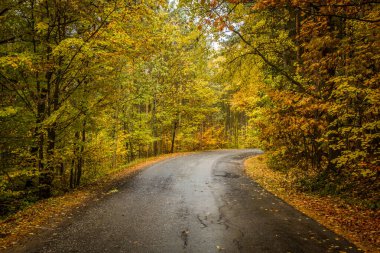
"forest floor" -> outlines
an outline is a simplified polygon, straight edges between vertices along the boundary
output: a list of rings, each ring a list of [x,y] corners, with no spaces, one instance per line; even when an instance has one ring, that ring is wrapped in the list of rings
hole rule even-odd
[[[98,201],[103,197],[116,191],[115,186],[123,182],[127,178],[133,175],[140,170],[157,162],[184,155],[188,153],[180,153],[161,155],[161,156],[149,158],[133,164],[123,166],[116,172],[105,176],[95,182],[60,196],[56,196],[48,199],[37,202],[9,217],[0,221],[0,251],[8,248],[24,240],[30,235],[36,234],[41,230],[52,229],[62,222],[62,220],[71,218],[73,212],[80,208],[86,206],[91,200]]]
[[[336,233],[341,235],[353,243],[365,252],[371,253],[380,252],[380,211],[366,209],[362,207],[347,203],[338,197],[326,196],[322,196],[295,191],[292,182],[286,174],[282,172],[270,170],[267,166],[265,160],[265,155],[259,155],[245,161],[245,169],[247,174],[264,188],[302,212]]]

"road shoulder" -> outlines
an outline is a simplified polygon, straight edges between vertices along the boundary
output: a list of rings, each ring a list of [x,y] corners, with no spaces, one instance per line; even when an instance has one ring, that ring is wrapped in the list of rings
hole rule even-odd
[[[168,154],[150,158],[141,161],[130,166],[122,166],[119,171],[100,179],[95,182],[60,196],[56,196],[48,199],[39,201],[18,212],[4,220],[0,221],[0,251],[9,249],[24,243],[34,236],[47,231],[51,231],[62,223],[64,220],[71,219],[75,212],[108,195],[117,192],[117,186],[123,183],[128,179],[140,171],[156,163],[174,158],[180,156],[191,154],[191,152]]]
[[[246,174],[252,179],[258,183],[264,188],[285,201],[297,209],[343,237],[354,243],[357,247],[367,252],[371,253],[379,252],[380,248],[380,241],[379,236],[380,216],[378,211],[368,210],[357,206],[351,205],[335,197],[324,197],[298,192],[291,187],[291,183],[285,174],[280,172],[271,170],[266,166],[265,155],[261,155],[247,159],[244,164]]]

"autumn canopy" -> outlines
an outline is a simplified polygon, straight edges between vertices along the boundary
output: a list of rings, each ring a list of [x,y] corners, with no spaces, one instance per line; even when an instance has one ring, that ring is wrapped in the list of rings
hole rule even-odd
[[[117,170],[122,165],[138,159],[171,152],[226,148],[260,147],[268,154],[270,167],[296,177],[299,189],[353,197],[373,208],[378,208],[380,145],[379,11],[379,3],[367,0],[281,0],[178,1],[80,0],[3,0],[0,4],[0,149],[0,193],[1,217],[43,198],[62,193]]]

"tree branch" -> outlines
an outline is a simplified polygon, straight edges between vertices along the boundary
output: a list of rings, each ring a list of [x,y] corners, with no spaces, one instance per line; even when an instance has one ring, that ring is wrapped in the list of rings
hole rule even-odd
[[[307,91],[306,90],[301,83],[297,81],[288,73],[282,69],[277,66],[264,56],[259,50],[243,37],[241,33],[235,30],[232,31],[239,36],[242,41],[253,49],[253,52],[250,54],[255,54],[259,56],[262,60],[274,70],[283,76],[296,86],[297,86],[300,91],[305,93]]]

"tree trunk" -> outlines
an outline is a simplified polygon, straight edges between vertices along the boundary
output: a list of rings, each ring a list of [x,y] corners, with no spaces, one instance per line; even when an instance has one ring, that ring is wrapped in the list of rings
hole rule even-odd
[[[75,176],[74,173],[75,159],[72,159],[71,163],[70,174],[70,187],[71,189],[75,188],[75,184],[74,180]]]
[[[156,99],[156,95],[155,94],[153,99],[152,116],[152,132],[154,140],[153,141],[153,155],[156,156],[158,155],[158,143],[157,138],[158,136],[156,122],[156,103],[157,103]]]
[[[170,153],[174,153],[175,143],[176,132],[178,125],[178,120],[175,120],[173,124],[172,138],[171,142],[171,146]]]
[[[79,150],[79,155],[77,165],[77,171],[76,182],[76,186],[79,186],[81,181],[82,171],[83,173],[84,157],[84,147],[86,139],[86,120],[84,120],[82,125],[81,138],[81,144]]]

